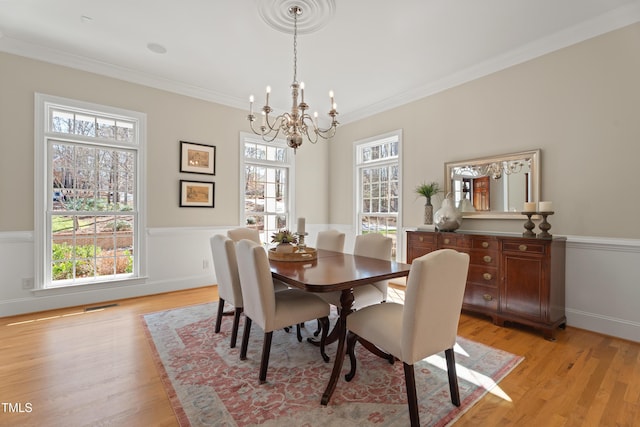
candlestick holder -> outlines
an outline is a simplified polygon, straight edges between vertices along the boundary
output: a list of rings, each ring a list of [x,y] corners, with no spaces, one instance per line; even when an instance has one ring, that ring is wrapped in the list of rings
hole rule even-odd
[[[538,239],[539,238],[552,238],[552,236],[548,231],[551,227],[547,220],[547,217],[554,214],[554,212],[552,211],[548,211],[546,212],[537,212],[543,217],[542,221],[539,225],[541,232],[537,234]]]
[[[298,237],[298,242],[297,246],[298,248],[296,252],[306,252],[305,236],[309,234],[305,232],[306,233],[296,233],[296,234]]]
[[[523,237],[536,237],[536,233],[532,231],[534,229],[535,225],[531,218],[535,213],[536,212],[522,212],[522,214],[527,216],[527,220],[524,225],[525,230],[527,231],[523,232]]]

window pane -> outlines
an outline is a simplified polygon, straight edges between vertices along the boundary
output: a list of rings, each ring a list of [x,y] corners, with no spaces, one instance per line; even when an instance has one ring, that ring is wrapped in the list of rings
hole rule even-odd
[[[260,231],[262,240],[269,244],[272,234],[281,228],[286,228],[289,218],[288,181],[289,165],[287,155],[288,148],[274,144],[252,142],[244,142],[244,177],[245,181],[244,202],[244,211],[243,216],[247,225]]]

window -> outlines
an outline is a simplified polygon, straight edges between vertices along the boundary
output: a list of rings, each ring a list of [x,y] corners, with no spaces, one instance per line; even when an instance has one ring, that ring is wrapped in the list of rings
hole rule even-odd
[[[401,130],[355,143],[356,199],[357,205],[355,209],[356,215],[356,229],[358,234],[375,233],[380,233],[393,239],[393,248],[392,257],[394,261],[398,256],[397,249],[403,237],[398,232],[401,228],[400,222],[401,190],[401,169],[400,164]]]
[[[142,197],[144,190],[142,165],[146,118],[144,114],[44,95],[36,94],[36,161],[43,166],[36,171],[36,205],[37,287],[51,288],[134,279],[143,276],[144,221]]]
[[[262,242],[270,243],[271,235],[279,229],[292,228],[293,184],[291,178],[294,174],[294,159],[293,152],[283,141],[265,142],[260,138],[242,132],[240,139],[241,153],[240,157],[241,161],[241,212],[240,225],[259,230]]]

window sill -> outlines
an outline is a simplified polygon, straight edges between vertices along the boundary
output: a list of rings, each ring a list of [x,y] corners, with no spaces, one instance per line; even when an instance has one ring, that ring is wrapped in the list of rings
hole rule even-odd
[[[64,286],[45,288],[32,289],[31,291],[34,296],[39,296],[58,295],[72,293],[84,292],[100,290],[111,289],[118,287],[145,284],[148,277],[143,275],[142,277],[130,278],[115,280],[77,284],[73,284]]]

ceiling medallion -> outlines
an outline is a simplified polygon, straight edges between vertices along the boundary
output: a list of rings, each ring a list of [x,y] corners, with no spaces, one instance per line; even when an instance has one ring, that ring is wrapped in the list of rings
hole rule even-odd
[[[297,28],[298,34],[309,34],[324,28],[333,17],[336,9],[335,0],[258,0],[258,11],[261,17],[267,25],[281,32],[288,34],[292,34],[291,17],[289,10],[295,7],[303,8],[304,13],[298,17]]]

